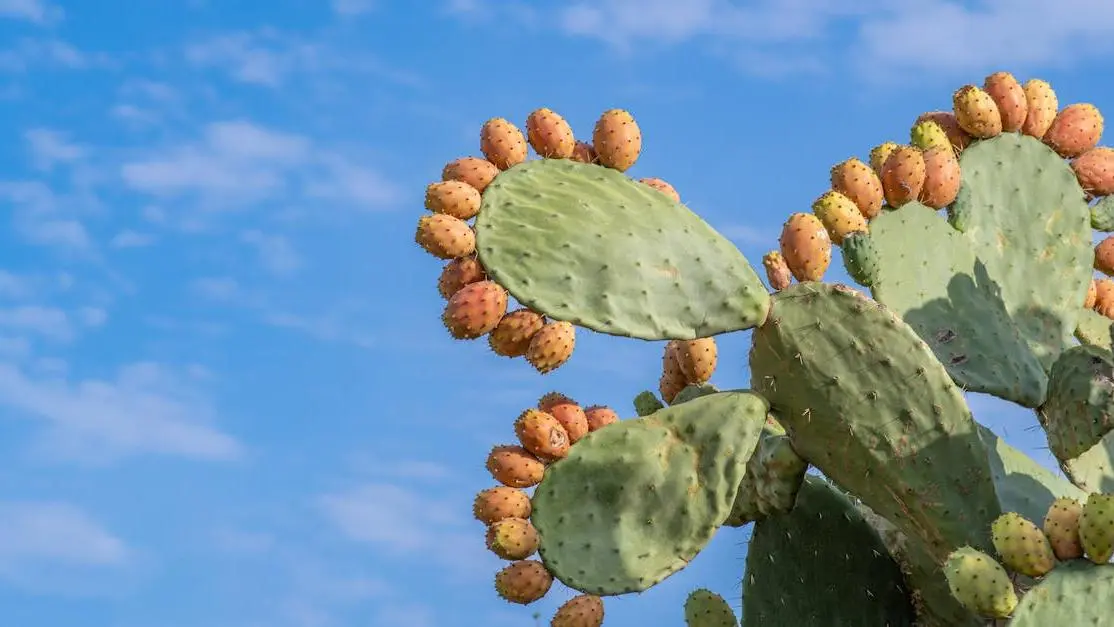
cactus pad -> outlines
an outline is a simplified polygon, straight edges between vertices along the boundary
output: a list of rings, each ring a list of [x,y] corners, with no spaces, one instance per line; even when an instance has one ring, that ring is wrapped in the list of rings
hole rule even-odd
[[[1021,598],[1009,623],[1010,627],[1046,627],[1054,625],[1075,626],[1108,625],[1110,620],[1110,608],[1114,607],[1114,566],[1089,564],[1081,559],[1061,564],[1055,568]]]
[[[1090,207],[1090,224],[1094,230],[1102,232],[1114,232],[1114,196],[1106,196]]]
[[[1111,349],[1111,326],[1112,320],[1092,310],[1080,310],[1075,336],[1081,343],[1109,350]]]
[[[1054,500],[1061,497],[1068,497],[1080,500],[1085,499],[1085,493],[1077,487],[1000,438],[991,429],[978,425],[980,437],[986,450],[1001,510],[1016,512],[1030,520],[1042,520]]]
[[[730,605],[719,595],[707,589],[697,589],[690,593],[684,605],[685,622],[687,627],[738,627],[738,621]]]
[[[645,590],[683,568],[707,543],[729,513],[768,412],[766,400],[749,392],[725,392],[697,398],[639,419],[621,421],[584,437],[570,451],[568,457],[551,465],[534,495],[532,520],[542,538],[540,554],[548,569],[560,580],[574,589],[603,596]]]
[[[766,317],[770,296],[752,266],[736,247],[685,206],[649,186],[637,182],[612,169],[560,158],[525,162],[504,172],[486,189],[476,227],[478,255],[489,275],[525,306],[551,317],[604,333],[650,340],[699,338],[754,327]]]
[[[787,512],[792,508],[809,464],[793,450],[788,436],[766,426],[756,448],[747,464],[747,469],[730,514],[724,525],[741,526],[773,514]]]
[[[1106,435],[1114,429],[1114,364],[1109,350],[1083,345],[1069,349],[1061,354],[1052,369],[1047,400],[1037,413],[1047,434],[1052,453],[1061,461],[1071,460],[1095,446]]]

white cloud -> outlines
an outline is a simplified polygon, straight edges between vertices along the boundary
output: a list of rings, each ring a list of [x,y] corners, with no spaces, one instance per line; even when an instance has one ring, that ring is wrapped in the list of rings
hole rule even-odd
[[[460,515],[449,505],[392,484],[382,483],[370,483],[343,493],[324,495],[319,502],[322,510],[344,535],[353,540],[371,545],[385,552],[407,554],[428,551],[430,555],[443,547],[445,534],[455,532],[460,522]]]
[[[296,330],[321,341],[348,344],[367,349],[374,348],[376,344],[375,336],[369,332],[365,331],[355,322],[350,319],[350,315],[340,309],[316,315],[306,315],[276,310],[265,311],[263,317],[264,322],[275,327]]]
[[[38,245],[50,246],[78,253],[86,253],[92,249],[93,243],[82,222],[66,213],[87,208],[96,200],[86,196],[60,196],[44,183],[36,181],[0,181],[0,197],[14,206],[12,219],[16,230],[26,241]]]
[[[24,135],[29,147],[34,165],[39,169],[49,170],[59,163],[69,163],[81,159],[85,154],[84,148],[68,140],[64,133],[48,129],[38,128],[26,131]]]
[[[126,229],[116,234],[110,242],[111,247],[120,249],[129,248],[137,248],[150,246],[154,243],[155,239],[153,235]]]
[[[78,315],[80,316],[82,323],[89,327],[99,327],[104,325],[108,317],[107,311],[102,308],[96,307],[83,307],[78,310]]]
[[[64,12],[60,7],[41,0],[0,0],[0,17],[5,18],[22,20],[38,24],[47,24],[63,18]]]
[[[0,501],[0,567],[5,568],[29,560],[44,560],[86,565],[108,566],[122,564],[128,557],[129,552],[124,542],[106,530],[81,509],[67,503],[47,501],[41,502],[24,502]]]
[[[331,4],[334,12],[340,15],[348,17],[357,16],[372,12],[376,8],[378,4],[376,0],[332,0]]]
[[[254,248],[264,268],[275,275],[287,276],[292,274],[302,267],[303,261],[288,239],[279,235],[269,235],[256,230],[249,230],[241,234],[241,240]]]
[[[24,39],[12,46],[0,51],[0,70],[12,72],[26,72],[33,69],[45,69],[80,70],[110,67],[111,61],[107,55],[83,51],[64,41],[57,39]]]
[[[72,340],[74,336],[74,332],[68,316],[65,311],[57,308],[31,305],[0,308],[0,328],[12,331],[30,332],[55,341],[64,342]]]

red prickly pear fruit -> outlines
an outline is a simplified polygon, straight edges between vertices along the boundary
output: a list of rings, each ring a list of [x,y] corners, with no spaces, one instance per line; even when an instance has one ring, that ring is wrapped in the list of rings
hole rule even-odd
[[[544,158],[566,159],[573,156],[576,143],[571,126],[562,116],[547,108],[539,108],[529,115],[526,122],[527,136],[530,144],[538,155]]]
[[[925,165],[925,179],[918,199],[925,205],[934,209],[941,209],[951,204],[957,196],[961,182],[961,176],[960,164],[952,147],[948,145],[943,147],[938,146],[922,152]]]
[[[557,405],[565,403],[577,404],[575,400],[561,393],[553,391],[544,394],[538,399],[537,408],[544,412],[550,413],[552,408]]]
[[[642,145],[642,139],[640,130],[632,115],[627,111],[619,109],[612,109],[603,113],[596,123],[593,134],[593,145],[601,165],[623,172],[632,167],[639,157]]]
[[[921,150],[911,146],[898,146],[892,152],[883,165],[881,177],[885,199],[891,207],[898,208],[918,198],[923,187],[926,175],[924,158]]]
[[[718,357],[717,346],[714,337],[708,337],[689,340],[680,340],[676,345],[675,352],[678,364],[688,385],[706,383],[713,375],[717,365]]]
[[[440,259],[450,259],[468,256],[474,253],[476,244],[475,233],[467,223],[457,218],[448,215],[435,213],[423,216],[419,219],[415,235],[415,242],[421,246],[425,251]]]
[[[1093,281],[1095,289],[1095,299],[1094,310],[1107,318],[1114,319],[1114,281],[1108,278],[1100,278]]]
[[[884,164],[889,157],[899,146],[894,142],[885,142],[872,149],[869,156],[869,160],[872,168],[881,181],[881,178]]]
[[[1002,131],[1002,119],[996,103],[987,92],[974,85],[965,85],[953,93],[953,109],[958,123],[962,129],[975,138],[986,139],[999,135]]]
[[[1057,114],[1042,140],[1059,155],[1066,158],[1076,157],[1097,146],[1104,129],[1104,118],[1094,105],[1086,103],[1078,103],[1067,106]]]
[[[672,185],[660,178],[642,178],[638,181],[663,193],[676,202],[680,202],[680,198],[679,194]]]
[[[620,418],[614,410],[606,406],[595,405],[584,409],[588,425],[588,429],[591,433],[610,424],[618,422]]]
[[[603,603],[601,597],[585,594],[581,594],[570,599],[560,606],[550,622],[550,627],[601,627],[605,616]]]
[[[937,123],[946,133],[953,148],[956,153],[962,152],[972,141],[972,137],[965,131],[960,126],[953,111],[931,111],[923,114],[917,118],[916,122],[932,121]]]
[[[923,150],[938,146],[952,149],[950,140],[944,128],[938,123],[932,120],[917,121],[910,130],[911,145]]]
[[[827,231],[821,221],[815,215],[807,213],[794,213],[785,221],[779,241],[781,254],[794,277],[800,282],[811,281],[821,281],[831,262],[832,244]]]
[[[470,156],[460,158],[450,162],[442,170],[442,181],[454,180],[466,183],[482,193],[498,174],[500,170],[491,162],[477,157]]]
[[[467,285],[487,279],[485,270],[475,255],[470,255],[465,257],[459,257],[448,262],[443,269],[438,281],[438,290],[441,296],[447,300],[458,291]]]
[[[507,560],[520,560],[528,558],[537,551],[539,544],[539,539],[537,531],[530,521],[522,518],[506,518],[490,525],[487,530],[485,539],[487,548],[500,558]]]
[[[528,495],[520,489],[503,485],[483,490],[476,495],[473,504],[473,516],[485,525],[489,525],[508,518],[528,519],[532,513],[532,504]]]
[[[558,402],[551,404],[547,412],[555,418],[563,427],[568,435],[570,444],[574,444],[589,432],[589,422],[585,410],[571,400],[566,402]]]
[[[553,578],[540,561],[534,560],[522,560],[511,563],[498,572],[495,577],[495,587],[498,594],[503,599],[512,603],[527,605],[541,599],[546,595],[553,583]]]
[[[1106,237],[1094,247],[1094,261],[1093,265],[1095,269],[1109,276],[1114,276],[1114,234]]]
[[[1062,497],[1054,500],[1049,509],[1043,522],[1043,531],[1048,539],[1056,558],[1062,561],[1066,561],[1083,557],[1084,552],[1079,535],[1079,521],[1082,510],[1082,505],[1078,500],[1066,497]]]
[[[786,289],[790,286],[792,279],[792,275],[784,259],[780,253],[776,251],[769,251],[762,259],[768,281],[771,287],[775,291],[780,291]]]
[[[532,337],[546,324],[543,316],[531,310],[523,308],[506,314],[492,331],[489,336],[489,344],[493,352],[498,355],[508,357],[519,357],[525,355]]]
[[[1026,95],[1023,87],[1011,73],[1002,71],[990,74],[985,79],[983,89],[994,101],[1000,115],[1002,132],[1015,132],[1021,129],[1026,119],[1028,111],[1028,104]]]
[[[548,322],[532,337],[524,358],[541,374],[545,374],[554,370],[568,361],[575,349],[575,328],[572,324],[562,321]]]
[[[582,141],[576,141],[571,159],[578,162],[589,164],[598,164],[599,160],[595,148],[589,143]]]
[[[881,182],[876,172],[867,164],[856,158],[850,158],[833,167],[830,172],[830,180],[832,189],[844,195],[853,201],[861,214],[869,220],[878,215],[884,202],[884,198]]]
[[[482,197],[478,190],[463,181],[452,180],[431,183],[427,186],[425,198],[425,207],[432,212],[442,214],[449,215],[462,220],[467,220],[476,216],[480,210]]]
[[[528,151],[526,140],[519,128],[509,121],[503,118],[491,118],[483,124],[480,134],[481,150],[489,162],[495,165],[499,170],[505,170],[526,160]]]
[[[1105,196],[1114,194],[1114,149],[1107,147],[1097,147],[1087,150],[1072,161],[1071,166],[1082,189],[1090,196]]]
[[[508,300],[506,290],[493,281],[487,280],[470,284],[457,291],[449,300],[443,312],[442,321],[453,337],[457,339],[475,339],[494,330],[506,312]]]
[[[1042,140],[1056,116],[1059,108],[1059,102],[1056,93],[1048,82],[1038,79],[1032,79],[1024,83],[1023,88],[1027,102],[1027,115],[1021,130],[1023,134]]]
[[[811,208],[813,212],[821,221],[828,233],[832,242],[837,245],[841,245],[844,238],[850,233],[868,231],[866,219],[852,200],[839,192],[830,190],[822,195],[814,201]]]
[[[516,420],[514,424],[515,433],[523,447],[543,461],[560,459],[567,455],[570,444],[570,439],[568,433],[559,421],[550,414],[532,408],[524,411]]]
[[[500,445],[493,447],[487,459],[486,467],[494,479],[506,487],[517,488],[529,488],[540,483],[544,475],[545,467],[544,463],[522,446],[514,445]]]
[[[1083,308],[1086,309],[1094,309],[1097,301],[1097,289],[1095,280],[1093,278],[1088,287],[1088,291],[1085,297]]]

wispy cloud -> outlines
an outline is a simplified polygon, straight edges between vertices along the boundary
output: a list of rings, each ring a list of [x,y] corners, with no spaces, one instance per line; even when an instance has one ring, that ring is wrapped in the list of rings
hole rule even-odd
[[[350,17],[362,15],[372,12],[378,7],[378,0],[332,0],[331,5],[334,12],[341,16]]]
[[[28,130],[25,134],[25,138],[28,144],[33,164],[40,169],[49,170],[59,163],[69,163],[79,160],[86,154],[83,147],[69,141],[64,133],[55,130],[40,128]]]
[[[62,40],[54,38],[44,38],[40,39],[24,38],[9,46],[0,50],[0,71],[15,72],[23,72],[46,69],[73,70],[101,69],[112,67],[112,60],[107,54],[84,51]]]
[[[281,276],[289,276],[302,267],[304,261],[287,238],[283,236],[266,234],[258,230],[247,230],[241,234],[241,240],[245,243],[254,248],[263,267],[273,274]]]
[[[0,18],[22,20],[42,25],[50,24],[62,19],[65,12],[59,7],[43,0],[0,0]]]

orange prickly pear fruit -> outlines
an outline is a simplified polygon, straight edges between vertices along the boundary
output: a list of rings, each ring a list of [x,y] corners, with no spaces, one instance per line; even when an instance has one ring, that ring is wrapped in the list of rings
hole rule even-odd
[[[1076,157],[1093,148],[1098,144],[1104,129],[1104,118],[1094,105],[1086,103],[1078,103],[1067,106],[1057,114],[1042,140],[1059,155],[1066,158]]]
[[[589,432],[589,423],[586,411],[577,404],[571,400],[564,402],[555,402],[549,405],[549,409],[545,410],[557,420],[563,427],[568,435],[570,444],[575,443]]]
[[[498,355],[508,357],[519,357],[525,355],[532,337],[546,324],[543,316],[529,309],[521,308],[506,314],[489,334],[489,344],[492,351]]]
[[[559,421],[550,414],[532,408],[524,411],[514,423],[515,433],[523,447],[542,460],[555,460],[567,456],[570,443],[569,435]]]
[[[447,181],[454,180],[466,183],[482,193],[498,174],[500,170],[491,162],[477,157],[469,156],[450,161],[442,170],[442,180]]]
[[[599,160],[595,148],[589,143],[582,141],[576,141],[571,159],[578,162],[589,164],[598,164]]]
[[[660,191],[668,196],[676,202],[680,202],[680,198],[679,194],[673,186],[667,182],[659,178],[640,178],[639,182]]]
[[[527,605],[541,599],[549,591],[554,579],[539,560],[523,560],[513,562],[498,572],[495,578],[495,588],[500,597],[512,603]]]
[[[1054,500],[1049,509],[1043,522],[1043,531],[1048,538],[1056,558],[1063,561],[1084,557],[1084,552],[1079,535],[1079,521],[1083,506],[1078,500],[1067,497],[1062,497]]]
[[[1114,275],[1114,234],[1106,237],[1094,247],[1094,261],[1093,265],[1095,269],[1109,276]]]
[[[1084,303],[1084,309],[1092,309],[1096,308],[1097,294],[1096,282],[1093,278],[1088,287],[1088,291]]]
[[[1104,316],[1109,318],[1114,319],[1114,281],[1108,278],[1100,278],[1093,281],[1095,292],[1095,299],[1094,310]]]
[[[443,269],[438,281],[438,290],[441,296],[447,300],[464,286],[487,279],[486,272],[474,254],[464,257],[459,257],[448,262]]]
[[[473,503],[473,514],[476,519],[485,524],[489,525],[503,519],[512,518],[528,519],[532,513],[532,504],[528,495],[520,489],[503,485],[482,490],[476,496]]]
[[[780,291],[786,289],[790,286],[792,279],[792,275],[784,259],[780,253],[776,251],[771,251],[762,257],[762,262],[765,269],[768,281],[771,287],[775,291]]]
[[[425,207],[432,212],[449,215],[462,220],[467,220],[476,216],[480,209],[482,197],[478,190],[468,184],[461,181],[452,180],[435,182],[427,186],[425,198]]]
[[[1071,162],[1071,166],[1082,189],[1091,196],[1105,196],[1114,194],[1114,149],[1107,147],[1094,147],[1081,154]]]
[[[475,339],[494,330],[506,312],[507,304],[507,293],[502,287],[493,281],[487,280],[470,284],[462,288],[451,296],[445,308],[442,318],[444,324],[455,339]]]
[[[862,215],[869,220],[875,217],[879,213],[884,202],[884,198],[881,182],[877,174],[870,166],[856,158],[850,158],[833,167],[830,172],[831,189],[842,194],[852,200]]]
[[[604,619],[604,607],[601,597],[587,594],[581,594],[570,599],[559,607],[551,621],[550,627],[601,627]]]
[[[663,355],[663,372],[659,382],[659,392],[664,403],[671,404],[679,392],[688,386],[680,366],[678,354],[679,340],[672,340],[666,344]]]
[[[1031,79],[1024,84],[1023,88],[1027,102],[1027,115],[1021,130],[1023,134],[1031,136],[1037,139],[1043,139],[1056,116],[1059,108],[1059,102],[1056,93],[1048,82],[1038,79]]]
[[[836,191],[829,190],[819,197],[812,205],[813,213],[819,218],[829,234],[831,241],[836,245],[841,245],[844,238],[850,233],[868,230],[866,219],[852,200],[846,196]]]
[[[492,118],[485,122],[481,129],[481,149],[488,161],[495,165],[499,170],[505,170],[526,160],[528,150],[525,138],[517,126],[503,118]]]
[[[563,365],[571,356],[575,347],[575,328],[572,324],[562,321],[554,321],[546,324],[532,337],[524,358],[541,374],[545,374]]]
[[[614,410],[608,407],[595,405],[584,409],[589,431],[593,432],[608,425],[619,421],[621,419]]]
[[[486,467],[495,480],[507,487],[516,488],[528,488],[540,483],[544,475],[545,467],[544,463],[522,446],[512,445],[500,445],[493,448],[488,457]]]
[[[603,113],[596,123],[593,134],[593,144],[600,164],[622,172],[632,167],[639,157],[642,145],[642,139],[639,127],[629,112],[619,109],[612,109]]]
[[[471,227],[464,221],[449,215],[436,213],[423,216],[419,219],[415,235],[415,241],[427,252],[440,259],[449,259],[468,256],[474,253],[476,243],[475,234]]]
[[[815,215],[807,213],[794,213],[785,221],[779,241],[781,254],[794,277],[799,281],[821,281],[824,274],[830,265],[832,244],[827,231],[821,221]]]
[[[551,413],[552,408],[556,405],[566,403],[573,404],[577,404],[575,400],[564,394],[555,391],[543,394],[539,399],[537,404],[537,408],[544,412]]]
[[[953,109],[958,123],[962,129],[975,138],[986,139],[999,135],[1002,131],[1002,119],[996,103],[992,97],[985,91],[975,85],[965,85],[953,93]]]
[[[681,340],[676,344],[675,353],[677,361],[687,384],[691,385],[704,383],[711,379],[717,365],[718,351],[714,337],[708,337],[689,340]]]
[[[573,156],[576,143],[573,132],[569,124],[562,116],[547,108],[539,108],[531,113],[528,117],[526,123],[527,134],[530,144],[538,155],[544,158],[566,159]]]
[[[887,202],[891,207],[898,208],[907,203],[916,200],[922,190],[926,176],[924,159],[922,151],[912,146],[898,146],[890,154],[883,166],[881,177],[884,194]]]
[[[938,146],[922,152],[925,165],[925,177],[921,192],[918,198],[923,204],[934,209],[941,209],[951,204],[957,196],[961,182],[960,164],[952,147],[949,145],[945,147]]]
[[[537,531],[529,520],[518,518],[507,518],[494,523],[488,527],[486,535],[486,544],[489,550],[499,557],[506,560],[521,560],[529,557],[537,551],[539,544],[539,539]]]
[[[997,72],[987,76],[984,82],[983,89],[994,101],[1000,114],[1002,131],[1007,132],[1015,132],[1021,129],[1026,119],[1028,111],[1028,103],[1024,88],[1010,72]]]

